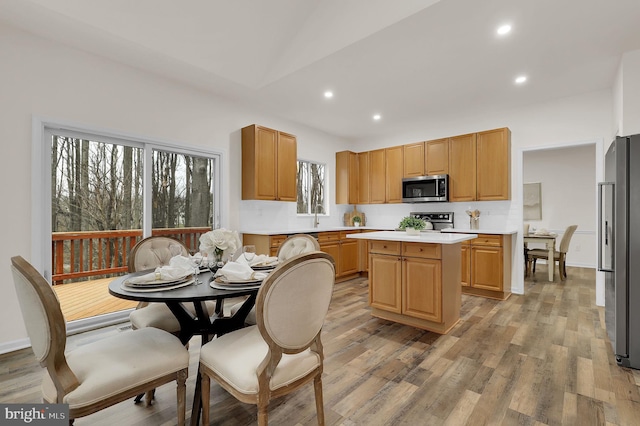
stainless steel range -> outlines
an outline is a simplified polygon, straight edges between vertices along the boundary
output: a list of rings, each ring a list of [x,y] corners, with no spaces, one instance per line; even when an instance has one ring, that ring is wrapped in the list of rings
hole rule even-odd
[[[454,212],[411,212],[409,216],[420,218],[432,223],[434,231],[438,232],[444,229],[449,229],[454,227]]]

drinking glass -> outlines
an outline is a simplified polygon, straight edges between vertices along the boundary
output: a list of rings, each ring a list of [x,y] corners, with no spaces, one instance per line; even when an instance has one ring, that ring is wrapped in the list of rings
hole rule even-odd
[[[201,256],[197,256],[195,255],[199,253],[198,252],[194,252],[191,259],[194,266],[194,284],[197,285],[201,283],[201,282],[198,277],[200,270],[200,266],[202,262],[202,258]]]
[[[248,264],[252,264],[251,263],[255,257],[256,253],[256,249],[255,245],[244,245],[242,249],[243,255]]]

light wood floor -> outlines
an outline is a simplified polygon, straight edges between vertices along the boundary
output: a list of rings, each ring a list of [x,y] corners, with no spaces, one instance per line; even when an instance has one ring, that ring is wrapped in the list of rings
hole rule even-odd
[[[545,265],[538,265],[536,276],[525,282],[526,296],[514,295],[504,302],[463,295],[462,320],[449,335],[442,336],[370,317],[367,305],[367,280],[357,279],[337,284],[323,334],[326,360],[323,379],[326,425],[482,425],[486,424],[529,425],[640,425],[640,375],[638,371],[620,368],[615,363],[605,331],[603,309],[595,306],[595,271],[588,269],[568,268],[569,279],[564,282],[547,283]],[[75,425],[170,425],[175,423],[175,386],[165,385],[157,390],[157,400],[152,407],[137,406],[128,401],[91,416],[77,420]],[[39,368],[28,350],[0,356],[0,402],[39,402]],[[316,421],[312,385],[276,401],[270,405],[270,420],[272,425],[315,425]],[[212,425],[244,425],[256,423],[256,407],[238,402],[214,383],[212,389]],[[71,347],[118,332],[116,327],[70,337]],[[190,346],[191,360],[188,395],[193,395],[199,340],[195,337]]]

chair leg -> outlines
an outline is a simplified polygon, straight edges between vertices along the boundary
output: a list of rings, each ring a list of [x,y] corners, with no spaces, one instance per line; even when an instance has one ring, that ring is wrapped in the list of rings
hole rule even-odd
[[[145,405],[147,406],[151,406],[152,404],[152,402],[155,397],[155,389],[148,391],[144,394],[145,400]]]
[[[324,415],[324,407],[323,400],[322,385],[321,374],[318,374],[314,379],[314,385],[315,397],[317,414],[318,426],[324,426],[325,422]]]
[[[184,426],[186,422],[186,381],[188,373],[188,369],[183,369],[177,373],[177,408],[178,426]]]
[[[533,261],[533,273],[535,273],[536,267],[536,263],[537,259],[534,258]]]
[[[267,426],[268,424],[268,402],[263,402],[259,401],[258,404],[258,425],[261,426]]]
[[[202,421],[202,425],[209,425],[210,405],[210,379],[208,375],[204,373],[201,373],[201,391]],[[192,417],[194,414],[192,412]]]

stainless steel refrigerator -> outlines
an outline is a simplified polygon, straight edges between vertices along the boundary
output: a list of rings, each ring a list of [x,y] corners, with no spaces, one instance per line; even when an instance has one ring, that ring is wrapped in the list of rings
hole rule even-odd
[[[618,365],[640,369],[640,135],[625,137],[619,137],[610,145],[605,158],[605,182],[599,183],[599,195],[598,269],[605,272],[605,319],[607,331]]]

